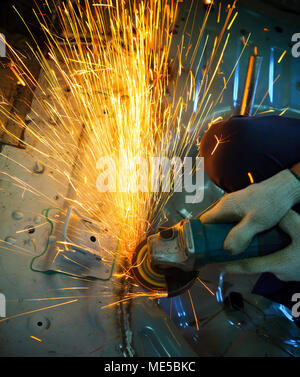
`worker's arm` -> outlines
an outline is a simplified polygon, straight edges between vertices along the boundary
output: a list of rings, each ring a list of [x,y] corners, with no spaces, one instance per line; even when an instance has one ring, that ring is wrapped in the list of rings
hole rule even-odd
[[[290,210],[279,223],[280,228],[284,231],[291,237],[292,241],[290,245],[283,249],[270,255],[242,260],[243,261],[224,264],[222,270],[233,273],[241,273],[252,274],[270,272],[276,275],[280,279],[286,281],[300,281],[300,252],[299,254],[300,246],[300,216],[295,211]]]
[[[286,280],[300,280],[300,253],[294,255],[290,248],[297,247],[299,250],[300,216],[296,213],[289,210],[295,205],[300,202],[300,178],[300,162],[291,168],[292,172],[288,169],[282,171],[270,178],[262,182],[250,185],[246,188],[224,196],[216,205],[215,207],[201,216],[202,223],[220,223],[240,221],[229,233],[224,243],[224,249],[233,254],[239,253],[245,250],[255,235],[276,225],[279,223],[290,235],[292,239],[292,243],[287,249],[291,252],[287,253],[286,250],[268,256],[255,258],[240,262],[228,263],[225,267],[226,271],[251,273],[272,272],[282,278],[284,273]],[[288,267],[277,260],[283,256],[289,260],[288,254],[290,254],[298,260],[293,262],[289,262],[293,268],[298,262],[297,271],[297,279],[295,275],[291,274],[287,276]],[[286,227],[290,227],[290,232]]]

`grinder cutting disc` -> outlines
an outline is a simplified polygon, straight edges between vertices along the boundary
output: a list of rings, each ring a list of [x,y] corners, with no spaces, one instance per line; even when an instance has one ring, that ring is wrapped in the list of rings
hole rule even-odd
[[[139,244],[134,253],[132,259],[132,273],[138,283],[148,290],[159,293],[165,293],[170,297],[177,296],[190,287],[193,283],[198,274],[196,271],[186,272],[177,268],[160,269],[156,268],[151,265],[151,256],[147,246],[147,240],[145,240]]]

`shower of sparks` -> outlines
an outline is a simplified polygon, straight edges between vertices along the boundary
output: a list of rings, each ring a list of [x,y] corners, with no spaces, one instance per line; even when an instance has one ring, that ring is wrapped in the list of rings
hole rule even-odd
[[[163,209],[173,193],[140,192],[139,171],[133,162],[137,158],[142,158],[149,162],[151,157],[185,156],[197,140],[213,109],[218,103],[238,63],[234,67],[219,95],[214,90],[230,35],[229,31],[238,14],[233,14],[236,1],[226,9],[226,18],[219,34],[212,42],[212,51],[208,51],[208,44],[206,39],[200,61],[196,60],[213,2],[207,7],[199,33],[198,39],[193,49],[188,45],[188,66],[199,68],[205,50],[210,54],[199,81],[192,67],[183,90],[178,89],[177,82],[182,73],[185,37],[188,33],[184,31],[177,55],[170,68],[170,51],[178,7],[181,0],[134,0],[130,1],[108,0],[104,2],[84,0],[68,0],[59,5],[53,0],[45,2],[51,13],[56,13],[59,33],[55,33],[51,24],[39,9],[35,14],[45,35],[47,50],[45,54],[37,44],[30,49],[40,64],[45,86],[41,85],[33,76],[22,57],[9,45],[11,70],[22,85],[35,86],[33,94],[40,110],[31,109],[34,116],[27,123],[14,114],[9,113],[5,106],[0,107],[1,113],[24,129],[32,142],[18,140],[31,150],[39,154],[48,171],[54,171],[60,178],[52,178],[63,189],[67,187],[71,189],[67,195],[59,194],[70,205],[84,216],[94,221],[114,240],[118,242],[118,262],[121,267],[131,260],[132,251],[146,235],[151,226],[157,223],[163,214]],[[96,164],[100,157],[109,157],[127,167],[119,172],[122,184],[121,191],[100,193],[97,189],[96,182],[100,172]],[[58,206],[56,202],[17,177],[1,172],[18,187],[40,197],[50,205]],[[189,121],[183,127],[181,119],[188,103],[196,98],[196,83],[199,101]],[[162,294],[137,292],[106,306],[110,307],[124,301],[140,297],[159,298]],[[132,280],[129,268],[113,275],[114,280]],[[167,100],[167,92],[174,93],[172,100]],[[2,122],[1,127],[12,137],[16,137],[8,131]],[[218,24],[221,16],[221,3],[219,4]],[[249,41],[249,35],[238,61]],[[69,243],[65,242],[61,247],[68,247]],[[223,142],[216,137],[218,145]],[[60,220],[52,219],[56,225]],[[116,250],[106,250],[112,254]]]
[[[13,244],[6,240],[0,239],[0,246],[1,250],[6,250],[10,252],[15,252],[23,254],[29,256],[27,255],[34,256],[35,254],[31,252],[33,251],[24,248],[17,245]]]
[[[178,2],[160,0],[124,2],[110,1],[105,4],[85,2],[84,9],[77,0],[56,7],[63,38],[51,32],[44,18],[36,15],[45,34],[48,51],[45,55],[37,45],[33,51],[42,68],[42,72],[50,88],[49,99],[41,100],[36,98],[44,112],[44,117],[38,116],[39,124],[33,120],[30,127],[16,117],[15,122],[26,129],[27,134],[43,145],[37,152],[47,157],[48,168],[57,172],[61,176],[60,185],[69,184],[74,192],[64,199],[90,219],[97,220],[101,229],[107,229],[112,238],[120,241],[120,248],[123,255],[131,253],[141,238],[143,238],[168,198],[164,193],[145,193],[134,189],[139,186],[139,172],[132,163],[136,157],[147,159],[159,156],[175,138],[172,156],[180,146],[177,133],[180,115],[170,113],[171,106],[165,103],[165,94],[168,82],[169,54]],[[119,172],[122,176],[121,192],[100,193],[96,187],[97,176],[101,173],[96,167],[98,158],[108,156],[118,163],[120,158],[127,168]],[[44,93],[45,88],[41,88],[24,63],[14,50],[10,48],[13,64],[10,68],[21,83],[33,83]],[[183,140],[183,145],[190,140],[191,124],[183,131],[178,131]],[[47,122],[47,118],[56,120],[54,124]],[[33,143],[26,147],[35,150]],[[183,109],[183,100],[179,110]],[[7,114],[4,107],[1,111]],[[64,91],[67,87],[69,95]]]
[[[142,297],[146,297],[150,299],[158,299],[163,297],[167,297],[167,294],[165,293],[151,293],[143,292],[141,293],[131,293],[126,297],[120,300],[116,301],[104,306],[102,306],[102,309],[109,308],[110,308],[119,304],[120,303],[122,303],[130,301],[133,299],[141,298]]]

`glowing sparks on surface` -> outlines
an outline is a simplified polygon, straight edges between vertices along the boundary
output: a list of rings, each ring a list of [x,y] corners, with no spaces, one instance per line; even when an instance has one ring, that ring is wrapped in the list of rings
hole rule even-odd
[[[249,172],[248,171],[248,176],[250,180],[250,183],[253,184],[254,182],[254,180],[251,173]]]
[[[271,113],[276,111],[274,109],[270,109],[262,112],[257,113],[257,115],[262,114]]]
[[[229,31],[238,14],[232,15],[236,3],[226,9],[226,20],[219,34],[211,42],[212,48],[210,52],[205,28],[213,3],[209,1],[199,32],[199,36],[193,51],[190,43],[184,46],[186,35],[192,36],[184,31],[176,58],[170,62],[170,52],[177,13],[178,1],[168,0],[150,0],[146,2],[134,0],[130,3],[113,0],[95,2],[74,0],[65,2],[58,6],[54,0],[49,2],[55,11],[63,35],[59,36],[52,32],[41,12],[35,13],[44,32],[48,49],[44,54],[38,46],[32,49],[41,67],[41,74],[47,85],[43,86],[34,78],[19,55],[11,48],[12,71],[23,86],[34,83],[36,91],[42,93],[42,97],[33,93],[41,111],[32,110],[31,123],[23,121],[15,115],[14,122],[25,129],[28,139],[23,143],[28,149],[37,153],[44,159],[48,171],[54,171],[57,176],[52,178],[59,187],[59,196],[86,217],[98,223],[100,229],[118,244],[117,250],[107,250],[109,254],[117,255],[118,270],[112,272],[111,279],[116,286],[123,280],[135,287],[130,274],[132,252],[151,227],[166,219],[163,209],[173,193],[154,193],[131,189],[139,186],[138,178],[139,172],[130,167],[137,156],[149,161],[152,156],[163,156],[169,157],[186,155],[199,138],[202,128],[210,119],[214,108],[223,97],[223,93],[238,63],[233,68],[228,78],[223,77],[224,87],[214,101],[214,83],[219,74],[230,35]],[[100,171],[97,167],[97,161],[104,156],[108,156],[130,168],[122,170],[123,192],[98,192],[96,184]],[[56,202],[17,177],[0,172],[12,180],[16,186],[56,206]],[[141,297],[157,298],[166,296],[159,293],[138,292],[128,294],[123,298],[104,306],[109,307]],[[177,87],[177,81],[187,64],[192,67],[184,88]],[[194,101],[194,112],[184,126],[181,120],[189,101]],[[69,242],[57,241],[55,261],[62,251],[76,245]],[[215,136],[217,143],[212,153],[225,141]],[[1,111],[3,115],[11,117],[3,105]],[[220,2],[217,19],[218,24],[222,13]],[[201,63],[207,53],[209,57],[203,68]],[[186,57],[192,55],[188,63],[184,62],[184,48]],[[173,93],[173,100],[167,100],[167,92]],[[239,56],[239,60],[249,39],[249,35]],[[210,125],[222,119],[219,115]],[[63,194],[65,187],[69,188],[68,194]],[[61,297],[48,299],[65,299],[69,297]],[[171,67],[174,71],[172,76],[169,72]],[[56,307],[52,306],[37,311]],[[9,133],[2,124],[3,130]]]
[[[188,293],[192,308],[192,309],[194,316],[195,320],[196,330],[199,331],[199,327],[198,320],[194,306],[194,305],[191,295],[190,290],[188,290]]]
[[[16,118],[15,123],[21,124],[29,135],[42,145],[43,150],[36,150],[32,144],[26,147],[49,157],[48,162],[50,170],[54,170],[61,176],[60,185],[68,184],[73,191],[64,199],[91,219],[97,219],[102,229],[107,229],[112,239],[119,240],[121,255],[130,254],[152,223],[156,221],[169,195],[128,191],[138,185],[138,172],[133,170],[131,162],[136,156],[148,159],[153,156],[160,156],[169,144],[172,137],[177,132],[180,116],[163,103],[168,81],[168,61],[172,35],[177,9],[177,3],[152,0],[146,6],[146,2],[135,1],[128,8],[125,2],[113,1],[93,3],[85,1],[84,13],[80,2],[76,0],[57,6],[53,3],[62,29],[63,39],[52,34],[44,18],[37,17],[44,32],[49,50],[45,56],[39,48],[35,54],[42,67],[42,72],[49,85],[49,100],[41,101],[35,96],[44,112],[44,118],[55,119],[55,128],[50,124],[41,127],[35,120],[29,125]],[[124,187],[120,193],[99,193],[96,184],[99,173],[96,166],[98,159],[103,156],[110,156],[117,162],[120,158],[131,168],[122,170]],[[11,69],[19,81],[32,80],[38,89],[44,91],[15,52],[10,48],[13,62]],[[183,138],[184,144],[195,137],[190,135],[190,124]],[[177,141],[169,155],[175,154],[181,146]],[[69,88],[67,95],[64,87]]]
[[[200,102],[185,129],[180,127],[182,114],[186,99],[183,91],[177,103],[165,103],[165,95],[169,84],[169,54],[173,35],[171,31],[175,24],[178,2],[163,0],[152,0],[148,3],[141,1],[133,1],[132,5],[117,1],[97,2],[91,4],[85,0],[83,9],[78,0],[58,6],[53,2],[62,30],[62,37],[57,37],[43,18],[36,14],[45,35],[49,50],[46,55],[37,47],[36,57],[42,68],[42,73],[49,85],[48,101],[35,97],[44,113],[41,118],[46,123],[41,126],[35,120],[28,124],[16,118],[16,123],[22,126],[31,137],[42,145],[43,151],[28,143],[26,147],[48,158],[47,165],[60,176],[59,184],[71,186],[71,194],[63,198],[87,217],[100,223],[101,228],[106,229],[111,238],[119,241],[120,256],[128,257],[147,232],[150,226],[158,221],[163,209],[171,194],[161,193],[127,192],[138,184],[138,172],[131,169],[122,170],[124,187],[122,192],[99,193],[95,184],[99,174],[96,165],[100,156],[109,156],[118,162],[120,155],[123,163],[130,166],[136,156],[148,159],[153,156],[161,156],[164,152],[170,157],[181,154],[194,144],[213,106],[211,88],[220,67],[229,37],[224,31],[229,30],[237,15],[230,20],[234,6],[229,7],[227,18],[219,36],[215,37],[211,56],[200,81],[190,80],[189,97],[193,92],[197,83]],[[38,89],[44,93],[46,89],[39,84],[14,50],[10,48],[12,63],[11,68],[19,80],[33,82]],[[199,46],[212,5],[211,2],[206,12],[195,49]],[[177,58],[179,70],[173,84],[175,90],[182,66],[181,49],[179,45]],[[224,90],[229,81],[224,79]],[[193,52],[192,63],[197,55]],[[204,49],[208,46],[206,37]]]
[[[34,336],[31,336],[29,337],[39,342],[43,342],[42,341],[41,339]]]
[[[156,299],[166,297],[168,296],[167,293],[156,293],[154,292],[150,293],[144,292],[140,292],[142,293],[131,293],[126,297],[122,299],[118,300],[107,305],[102,306],[101,309],[105,309],[113,307],[120,304],[121,303],[127,302],[133,300],[137,300],[135,299],[145,297],[151,299]]]
[[[280,112],[279,116],[280,116],[284,115],[289,108],[289,107],[285,108],[284,110]]]
[[[208,124],[208,128],[209,128],[214,124],[224,119],[222,118],[224,117],[220,116],[214,119],[210,122]]]
[[[275,78],[267,91],[262,99],[253,116],[255,116],[263,103],[267,96],[270,92],[270,90],[273,94],[273,87],[275,83],[276,83],[280,76],[280,74],[278,74],[276,78]]]
[[[278,65],[280,63],[287,52],[287,50],[285,50],[281,55],[279,59],[278,60]]]
[[[238,14],[238,12],[236,12],[230,23],[227,28],[228,32],[229,31]]]
[[[214,296],[215,294],[202,280],[198,277],[197,276],[197,281],[199,281],[205,288],[210,294]]]
[[[218,12],[217,23],[221,22],[220,21],[221,7],[221,1],[219,4]]]
[[[20,317],[31,314],[33,313],[42,311],[47,310],[61,306],[73,303],[79,301],[76,299],[74,300],[73,300],[58,304],[42,308],[33,310],[26,312],[25,312],[7,317],[2,319],[0,319],[0,322],[3,322],[12,319]]]
[[[222,140],[220,137],[220,139],[216,136],[218,135],[214,135],[215,138],[217,142],[216,143],[216,144],[211,153],[211,155],[213,155],[220,144],[228,142],[228,140]]]
[[[19,74],[11,64],[10,67],[11,70],[14,74],[18,80],[18,84],[23,85],[21,86],[26,86],[25,82],[24,81]]]

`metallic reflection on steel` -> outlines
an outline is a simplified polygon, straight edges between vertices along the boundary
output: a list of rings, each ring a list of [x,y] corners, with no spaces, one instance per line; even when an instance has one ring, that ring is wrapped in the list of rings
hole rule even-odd
[[[150,357],[182,357],[197,356],[197,355],[183,338],[178,329],[168,316],[168,315],[161,310],[156,302],[148,299],[143,299],[141,300],[133,300],[131,311],[131,323],[132,339],[134,339],[134,347],[137,356]]]

